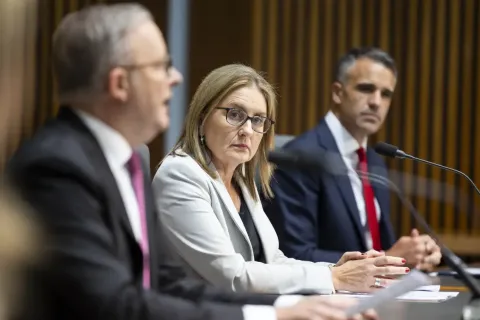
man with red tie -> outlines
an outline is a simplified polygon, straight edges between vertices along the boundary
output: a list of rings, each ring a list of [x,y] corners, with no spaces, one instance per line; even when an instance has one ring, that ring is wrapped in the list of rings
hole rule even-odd
[[[278,168],[272,180],[272,188],[275,194],[274,199],[265,202],[266,211],[279,236],[281,249],[288,255],[297,259],[313,261],[337,261],[344,251],[384,250],[387,255],[404,257],[409,265],[422,269],[429,269],[440,262],[441,256],[439,248],[428,235],[420,235],[416,229],[412,230],[410,235],[401,237],[396,242],[389,217],[389,191],[366,178],[360,172],[372,172],[387,177],[387,169],[381,158],[367,146],[368,137],[379,130],[387,115],[397,80],[397,71],[393,59],[385,52],[376,48],[355,48],[344,55],[338,63],[332,88],[332,108],[317,126],[292,140],[283,147],[290,150],[301,149],[313,150],[318,147],[328,152],[331,159],[349,175],[338,175],[322,172],[313,173]]]

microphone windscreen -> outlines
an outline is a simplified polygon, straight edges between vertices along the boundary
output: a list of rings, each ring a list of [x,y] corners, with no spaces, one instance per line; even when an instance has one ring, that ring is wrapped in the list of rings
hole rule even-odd
[[[391,157],[395,157],[397,156],[397,152],[399,149],[398,147],[382,142],[380,142],[374,146],[374,150],[379,154],[385,156]]]
[[[268,161],[286,169],[303,170],[312,170],[316,172],[320,172],[327,173],[331,175],[344,175],[348,174],[348,171],[342,160],[341,155],[321,149],[306,150],[302,149],[289,150],[283,149],[278,149],[268,153]]]
[[[323,165],[322,164],[321,158],[311,155],[302,150],[297,150],[293,151],[289,150],[279,149],[278,150],[270,151],[268,154],[268,161],[282,167],[292,169],[322,169]]]

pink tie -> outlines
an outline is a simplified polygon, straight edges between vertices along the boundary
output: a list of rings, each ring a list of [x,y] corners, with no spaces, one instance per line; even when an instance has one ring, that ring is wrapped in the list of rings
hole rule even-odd
[[[142,250],[143,256],[143,284],[145,288],[150,288],[150,272],[149,249],[148,234],[146,217],[145,206],[145,200],[144,185],[143,172],[141,163],[141,159],[140,155],[136,152],[134,152],[127,165],[130,173],[134,190],[137,200],[141,224],[141,237],[140,246]]]

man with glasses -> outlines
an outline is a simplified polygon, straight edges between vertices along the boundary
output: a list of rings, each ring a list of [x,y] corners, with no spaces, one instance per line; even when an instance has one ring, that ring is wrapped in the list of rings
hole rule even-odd
[[[312,302],[282,309],[275,309],[270,306],[253,306],[259,304],[271,305],[277,302],[275,296],[246,295],[225,293],[186,278],[184,272],[167,258],[152,199],[148,171],[137,150],[139,146],[148,142],[169,125],[168,106],[173,87],[182,81],[182,75],[172,66],[164,40],[150,13],[141,6],[133,4],[91,6],[70,14],[63,19],[55,32],[53,42],[53,64],[58,82],[59,100],[62,106],[57,117],[49,122],[17,151],[8,168],[9,177],[22,196],[38,215],[48,234],[46,264],[34,280],[40,291],[37,301],[38,308],[30,312],[37,319],[153,319],[247,319],[264,317],[265,313],[276,315],[280,319],[291,319],[316,306]]]

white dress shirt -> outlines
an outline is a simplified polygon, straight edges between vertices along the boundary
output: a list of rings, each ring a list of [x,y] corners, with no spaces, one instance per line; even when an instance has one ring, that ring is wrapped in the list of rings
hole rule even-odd
[[[116,181],[136,239],[140,242],[141,234],[140,216],[135,193],[128,169],[127,164],[132,155],[133,151],[131,147],[124,137],[117,131],[98,119],[80,110],[75,110],[76,113],[91,132],[97,140],[105,156]],[[276,313],[275,308],[271,306],[253,305],[246,305],[242,307],[245,320],[252,320],[256,319],[267,320],[276,320]],[[285,295],[278,298],[275,302],[275,307],[287,307],[295,304],[303,297],[295,295]]]
[[[361,146],[345,128],[333,112],[329,111],[325,117],[325,121],[333,136],[340,153],[349,172],[349,177],[352,188],[359,213],[361,223],[364,228],[366,244],[368,249],[372,249],[373,247],[372,240],[367,222],[367,217],[366,213],[362,182],[355,170],[358,168],[359,160],[357,151]],[[380,219],[381,211],[377,199],[374,199],[378,222]],[[364,140],[361,145],[366,151],[367,145],[367,139]]]

